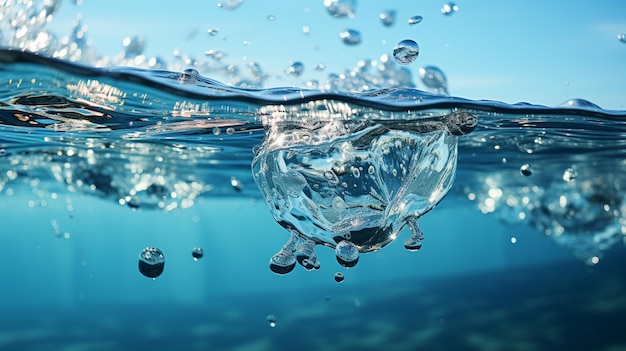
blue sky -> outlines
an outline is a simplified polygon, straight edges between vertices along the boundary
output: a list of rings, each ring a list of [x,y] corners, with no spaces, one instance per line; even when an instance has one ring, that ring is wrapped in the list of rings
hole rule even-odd
[[[417,83],[417,69],[426,65],[437,65],[447,74],[451,94],[467,98],[499,100],[510,103],[522,101],[547,105],[556,105],[570,98],[584,98],[608,109],[626,109],[626,44],[617,41],[617,34],[626,32],[626,2],[609,0],[572,2],[568,1],[458,1],[459,11],[450,16],[441,15],[440,10],[445,1],[357,1],[355,18],[332,18],[324,8],[322,0],[275,0],[261,1],[245,0],[240,7],[232,11],[225,11],[217,6],[218,1],[187,0],[183,2],[160,2],[158,6],[148,1],[113,1],[102,2],[86,0],[79,6],[66,1],[51,26],[60,36],[69,33],[76,12],[82,12],[83,22],[89,26],[88,36],[101,54],[114,55],[122,51],[122,41],[126,36],[141,35],[146,39],[148,56],[157,55],[169,60],[175,48],[203,60],[206,50],[216,49],[227,53],[227,62],[244,67],[250,59],[258,62],[272,77],[268,83],[272,86],[300,85],[310,78],[321,80],[328,74],[351,68],[361,59],[378,59],[381,54],[390,54],[396,43],[404,39],[413,39],[420,44],[420,56],[409,66]],[[347,47],[339,37],[339,32],[349,28],[362,32],[362,44]],[[299,78],[284,77],[283,73],[292,61],[301,61],[305,66],[305,74]],[[387,9],[394,9],[398,17],[393,27],[383,27],[377,13]],[[425,20],[414,26],[408,26],[407,19],[420,14]],[[312,69],[318,62],[326,65],[325,71],[317,72]],[[210,36],[207,32],[208,28],[219,29],[218,35]],[[311,27],[307,36],[301,29],[305,26]],[[276,17],[273,21],[268,20],[269,15]]]

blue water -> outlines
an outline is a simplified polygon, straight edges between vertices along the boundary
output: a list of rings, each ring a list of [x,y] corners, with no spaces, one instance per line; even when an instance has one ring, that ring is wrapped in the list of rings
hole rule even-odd
[[[0,71],[0,350],[124,350],[128,349],[247,350],[625,350],[626,278],[624,274],[626,231],[626,114],[620,101],[610,103],[620,109],[604,109],[588,100],[573,98],[554,106],[461,98],[447,93],[459,91],[438,67],[428,66],[432,76],[423,78],[416,67],[396,65],[391,57],[359,62],[353,70],[340,73],[324,45],[303,60],[304,76],[296,76],[297,63],[278,75],[278,82],[292,78],[300,84],[273,84],[277,78],[260,55],[242,66],[231,64],[236,47],[208,52],[203,62],[179,52],[172,60],[143,56],[145,42],[135,37],[120,56],[101,56],[86,38],[86,28],[78,21],[67,41],[57,40],[40,11],[63,18],[57,2],[32,5],[19,1],[0,8],[0,46]],[[357,28],[364,15],[379,13],[369,5],[355,2],[344,0],[346,17],[318,4],[303,12],[325,16],[309,22],[312,38],[338,22],[361,30],[363,42],[342,53],[349,56],[363,48],[373,50],[371,28]],[[423,22],[409,27],[416,34],[440,23],[423,8],[407,13],[408,4],[397,4],[399,17],[388,33],[398,33],[403,16],[424,15]],[[138,256],[146,247],[159,248],[164,264],[147,274]],[[221,5],[225,18],[244,18],[256,5],[231,1]],[[267,8],[275,18],[262,14],[264,26],[283,25],[290,6]],[[463,22],[480,4],[461,4],[458,11],[444,18],[447,23]],[[437,50],[427,38],[416,36],[422,50],[417,63]],[[238,39],[236,31],[227,35],[226,22],[218,22],[216,39]],[[620,93],[619,85],[607,81],[605,98]],[[328,68],[312,69],[313,58],[325,57]],[[252,48],[263,43],[264,35],[247,37]],[[202,247],[203,256],[195,260],[192,251]],[[340,284],[333,279],[338,271],[346,277]],[[616,70],[610,74],[618,82],[622,71]],[[429,4],[437,13],[442,4]]]

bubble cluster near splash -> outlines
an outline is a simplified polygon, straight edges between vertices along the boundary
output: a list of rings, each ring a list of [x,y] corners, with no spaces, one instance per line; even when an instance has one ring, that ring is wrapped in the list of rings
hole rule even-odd
[[[314,101],[301,106],[268,106],[262,109],[266,136],[253,161],[253,175],[276,221],[291,233],[291,237],[282,249],[271,259],[270,267],[274,272],[283,274],[292,270],[297,262],[307,270],[318,269],[320,265],[314,251],[316,244],[335,248],[337,260],[342,266],[350,268],[357,264],[360,253],[377,251],[395,240],[404,226],[408,224],[412,234],[404,246],[413,251],[420,248],[423,235],[417,220],[438,204],[450,189],[455,175],[457,152],[457,137],[470,132],[477,123],[476,117],[466,112],[452,112],[406,120],[402,113],[391,119],[380,116],[374,111],[356,119],[351,105],[333,101]]]

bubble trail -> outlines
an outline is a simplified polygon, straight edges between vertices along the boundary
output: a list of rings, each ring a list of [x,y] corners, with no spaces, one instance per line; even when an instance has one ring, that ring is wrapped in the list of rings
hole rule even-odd
[[[140,273],[149,278],[154,279],[162,274],[164,270],[165,261],[164,260],[164,256],[160,249],[153,247],[146,247],[140,253],[138,262],[138,266]]]

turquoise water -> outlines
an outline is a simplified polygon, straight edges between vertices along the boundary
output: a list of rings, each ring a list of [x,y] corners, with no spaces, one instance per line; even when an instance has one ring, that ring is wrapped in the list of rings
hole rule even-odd
[[[626,112],[617,100],[606,110],[587,100],[570,97],[551,106],[449,96],[459,81],[435,66],[419,62],[430,46],[419,40],[421,54],[408,66],[395,63],[390,45],[388,56],[358,64],[349,74],[332,71],[337,62],[329,58],[312,79],[310,62],[291,62],[278,74],[263,63],[228,66],[215,50],[196,62],[181,54],[170,60],[151,61],[139,43],[129,39],[122,56],[106,56],[86,42],[81,23],[67,41],[50,41],[46,14],[64,16],[54,3],[8,3],[2,8],[0,48],[0,255],[0,350],[234,349],[244,350],[321,349],[327,350],[497,349],[508,350],[577,349],[626,350],[626,339],[620,329],[626,310],[623,248],[626,236],[625,150]],[[315,3],[326,20],[349,21],[371,11],[366,4],[344,1],[342,10]],[[404,25],[414,31],[429,22],[428,11],[407,13],[400,3],[392,29]],[[228,2],[217,8],[224,17],[244,13],[249,3]],[[337,37],[340,46],[367,48],[368,30],[363,30],[360,44]],[[7,18],[35,16],[25,29]],[[297,81],[295,85],[272,84],[276,75]],[[228,38],[223,23],[207,36]],[[274,20],[263,14],[263,24],[281,20],[280,11],[273,11]],[[423,13],[423,22],[411,25],[402,21]],[[463,14],[464,4],[455,13],[440,16],[450,21]],[[608,95],[624,92],[618,85]],[[336,272],[346,278],[337,283]]]

